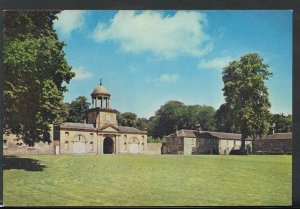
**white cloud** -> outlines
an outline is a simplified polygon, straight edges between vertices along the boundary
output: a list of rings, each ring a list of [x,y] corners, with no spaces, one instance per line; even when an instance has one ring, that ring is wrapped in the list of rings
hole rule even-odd
[[[84,67],[80,66],[80,67],[73,69],[73,72],[77,73],[76,74],[74,78],[72,79],[77,80],[81,80],[90,78],[94,75],[93,74],[87,71],[86,71]]]
[[[87,11],[77,10],[65,10],[58,14],[58,20],[55,20],[54,23],[54,28],[63,34],[63,35],[68,36],[72,33],[71,32],[77,29],[81,29],[84,24],[84,19],[86,12]]]
[[[151,52],[158,56],[165,58],[170,58],[182,55],[202,56],[208,53],[213,49],[213,45],[208,35],[203,30],[203,26],[207,24],[206,15],[200,12],[188,11],[178,11],[172,16],[165,16],[162,12],[156,11],[144,11],[140,12],[134,11],[119,11],[111,20],[109,24],[99,22],[93,33],[93,39],[98,42],[111,41],[119,43],[122,50],[126,52],[136,53],[147,52]]]
[[[180,77],[176,74],[163,73],[165,74],[161,74],[158,78],[151,80],[153,79],[147,79],[147,82],[164,83],[175,83],[179,78]]]
[[[217,69],[221,70],[229,64],[229,62],[233,60],[231,57],[227,56],[221,56],[211,59],[201,59],[199,63],[198,64],[198,68],[203,69]]]

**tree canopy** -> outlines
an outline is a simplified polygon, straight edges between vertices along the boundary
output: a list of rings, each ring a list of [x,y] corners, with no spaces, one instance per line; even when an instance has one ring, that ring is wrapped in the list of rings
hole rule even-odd
[[[59,41],[54,29],[53,28],[53,22],[56,18],[58,12],[52,11],[4,11],[4,63],[4,101],[3,105],[4,111],[4,131],[7,133],[14,133],[21,137],[26,144],[31,145],[38,141],[50,142],[49,131],[49,124],[60,122],[65,111],[65,106],[63,102],[63,93],[68,90],[63,86],[63,82],[68,83],[75,75],[65,59],[65,54],[63,50],[64,43]]]
[[[87,103],[87,98],[83,96],[79,96],[79,97],[72,101],[68,106],[68,115],[66,119],[67,122],[83,123],[85,120],[85,116],[86,112],[89,108],[90,103],[88,101]]]
[[[264,63],[263,59],[256,53],[251,53],[243,56],[238,60],[229,63],[229,65],[223,69],[223,76],[224,88],[223,88],[226,104],[228,105],[233,125],[241,131],[242,137],[242,143],[241,150],[245,150],[245,139],[250,136],[255,137],[268,133],[270,114],[269,109],[271,105],[268,99],[268,91],[264,80],[268,80],[272,74],[268,69],[268,65]]]
[[[219,109],[216,111],[215,118],[215,122],[216,130],[221,132],[234,133],[240,133],[240,131],[237,126],[236,128],[234,125],[234,123],[233,112],[231,108],[228,104],[229,103],[225,103],[221,105],[220,105]]]
[[[281,113],[282,114],[272,114],[270,122],[271,122],[271,125],[275,124],[274,131],[278,133],[291,132],[292,130],[292,115],[288,114],[290,115],[285,116],[285,115]],[[270,128],[270,132],[272,133],[272,128]]]
[[[148,126],[149,134],[155,138],[159,137],[160,138],[166,135],[168,135],[176,131],[176,129],[196,129],[199,124],[203,130],[212,131],[215,129],[215,120],[214,118],[215,112],[214,108],[210,106],[192,105],[186,105],[180,101],[171,100],[161,106],[159,110],[157,110],[155,115],[149,119]]]

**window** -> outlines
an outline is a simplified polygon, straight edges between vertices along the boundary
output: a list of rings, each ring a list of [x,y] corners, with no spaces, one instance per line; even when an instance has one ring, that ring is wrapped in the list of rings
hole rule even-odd
[[[4,146],[3,144],[3,148],[7,148],[7,140],[3,140]]]
[[[65,132],[65,136],[69,136],[69,132]]]
[[[93,151],[94,149],[94,144],[92,140],[90,143],[90,151]]]
[[[69,150],[69,142],[67,141],[65,141],[65,150]]]
[[[93,133],[90,133],[91,136],[93,136]]]
[[[31,145],[29,145],[28,149],[35,149],[34,146],[36,145],[33,144]]]

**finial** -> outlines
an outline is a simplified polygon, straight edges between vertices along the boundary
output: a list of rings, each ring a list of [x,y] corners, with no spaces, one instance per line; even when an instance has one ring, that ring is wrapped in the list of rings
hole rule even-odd
[[[102,78],[100,78],[100,86],[102,86]]]

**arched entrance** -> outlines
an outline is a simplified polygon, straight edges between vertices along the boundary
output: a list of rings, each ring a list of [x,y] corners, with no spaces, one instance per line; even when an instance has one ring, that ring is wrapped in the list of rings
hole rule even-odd
[[[106,154],[110,154],[114,153],[114,143],[113,139],[109,138],[111,137],[106,137],[103,142],[103,153]]]

